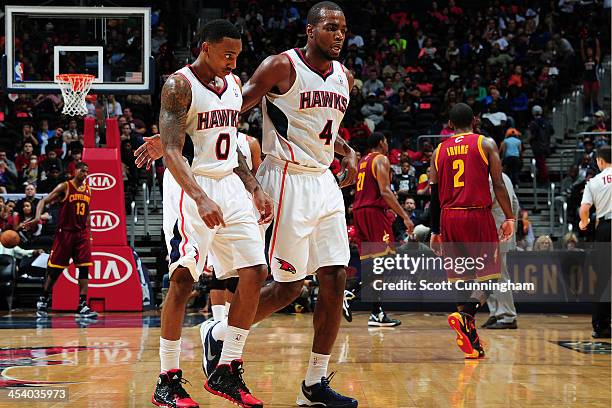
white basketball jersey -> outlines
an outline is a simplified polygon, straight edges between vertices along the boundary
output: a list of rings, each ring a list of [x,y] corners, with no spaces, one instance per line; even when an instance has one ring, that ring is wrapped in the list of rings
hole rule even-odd
[[[249,170],[252,170],[253,166],[251,152],[249,144],[247,137],[247,135],[241,132],[237,132],[237,141],[238,147],[242,153],[245,157]]]
[[[237,165],[237,128],[238,118],[242,104],[242,96],[240,87],[232,74],[222,78],[223,86],[218,90],[200,80],[192,67],[189,64],[176,72],[184,76],[191,85],[192,96],[187,118],[187,134],[191,137],[194,147],[194,157],[191,168],[194,174],[218,178],[230,174]]]
[[[348,79],[341,64],[333,60],[329,70],[324,73],[319,72],[307,62],[301,51],[296,48],[282,53],[290,59],[296,73],[295,83],[284,95],[269,93],[262,99],[263,115],[263,152],[283,160],[295,162],[303,166],[325,169],[329,167],[334,157],[334,142],[349,102]]]

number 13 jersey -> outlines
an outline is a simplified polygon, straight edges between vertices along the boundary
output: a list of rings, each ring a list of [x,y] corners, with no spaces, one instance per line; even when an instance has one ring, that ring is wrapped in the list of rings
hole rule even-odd
[[[215,88],[201,80],[191,66],[187,65],[175,73],[186,78],[191,86],[191,104],[187,116],[187,134],[191,137],[194,147],[194,158],[191,166],[193,174],[218,178],[230,174],[237,165],[237,127],[242,101],[241,89],[236,78],[231,74],[224,77],[220,88]]]
[[[288,91],[281,95],[269,92],[262,100],[263,116],[263,153],[307,167],[328,169],[334,157],[334,144],[340,124],[348,107],[349,97],[348,79],[341,63],[333,60],[328,72],[319,72],[307,62],[301,50],[296,48],[283,53],[289,60],[295,70],[296,76],[294,83]]]

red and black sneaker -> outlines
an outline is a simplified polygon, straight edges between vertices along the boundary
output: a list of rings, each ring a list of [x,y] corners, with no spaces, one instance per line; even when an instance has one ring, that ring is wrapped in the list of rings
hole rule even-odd
[[[465,358],[472,359],[484,358],[485,354],[483,349],[480,343],[473,316],[462,312],[456,312],[448,315],[448,320],[449,326],[457,333],[456,341],[458,346],[465,355]]]
[[[158,407],[171,408],[199,408],[198,402],[193,401],[182,385],[190,382],[182,378],[182,370],[178,369],[174,369],[160,374],[158,379],[156,388],[152,397],[152,403]]]
[[[244,372],[242,360],[234,360],[229,364],[225,364],[217,366],[204,383],[204,388],[211,393],[226,399],[242,408],[263,408],[263,402],[253,396],[247,387],[242,377]]]

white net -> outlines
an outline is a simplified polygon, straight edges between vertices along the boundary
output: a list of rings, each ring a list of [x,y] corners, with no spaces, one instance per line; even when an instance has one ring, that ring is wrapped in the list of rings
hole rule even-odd
[[[84,116],[87,114],[86,99],[85,99],[90,89],[94,76],[86,74],[61,74],[56,76],[55,82],[60,86],[64,102],[62,113],[71,116]]]

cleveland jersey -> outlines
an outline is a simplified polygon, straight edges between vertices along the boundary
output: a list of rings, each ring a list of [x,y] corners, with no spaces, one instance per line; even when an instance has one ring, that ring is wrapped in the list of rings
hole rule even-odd
[[[297,48],[282,53],[289,59],[297,75],[292,86],[286,93],[281,95],[269,92],[262,98],[263,116],[263,134],[262,149],[264,154],[269,155],[307,167],[328,169],[334,157],[334,144],[340,124],[348,107],[350,90],[344,67],[338,61],[332,61],[329,70],[323,73],[318,71],[307,62],[301,50]]]
[[[435,164],[438,176],[438,189],[441,208],[489,208],[493,205],[489,189],[489,167],[488,160],[482,146],[484,136],[470,133],[455,135],[441,143],[436,151]]]
[[[191,166],[194,174],[217,178],[230,174],[237,165],[237,128],[238,118],[242,104],[242,96],[240,87],[234,75],[230,74],[221,79],[217,78],[222,84],[221,88],[217,89],[203,82],[191,66],[187,65],[176,72],[187,79],[191,86],[191,103],[187,117],[187,127],[186,132],[190,137],[193,144],[193,161]]]
[[[382,196],[379,188],[374,167],[376,159],[382,157],[381,153],[373,152],[361,159],[358,166],[358,170],[355,197],[353,205],[353,210],[366,207],[378,207],[384,209],[390,208]]]
[[[59,211],[59,220],[57,226],[57,230],[74,231],[81,231],[87,229],[89,225],[88,221],[90,208],[91,194],[91,190],[85,181],[80,187],[76,186],[74,180],[66,181],[67,187],[67,192],[61,203],[61,207]]]

